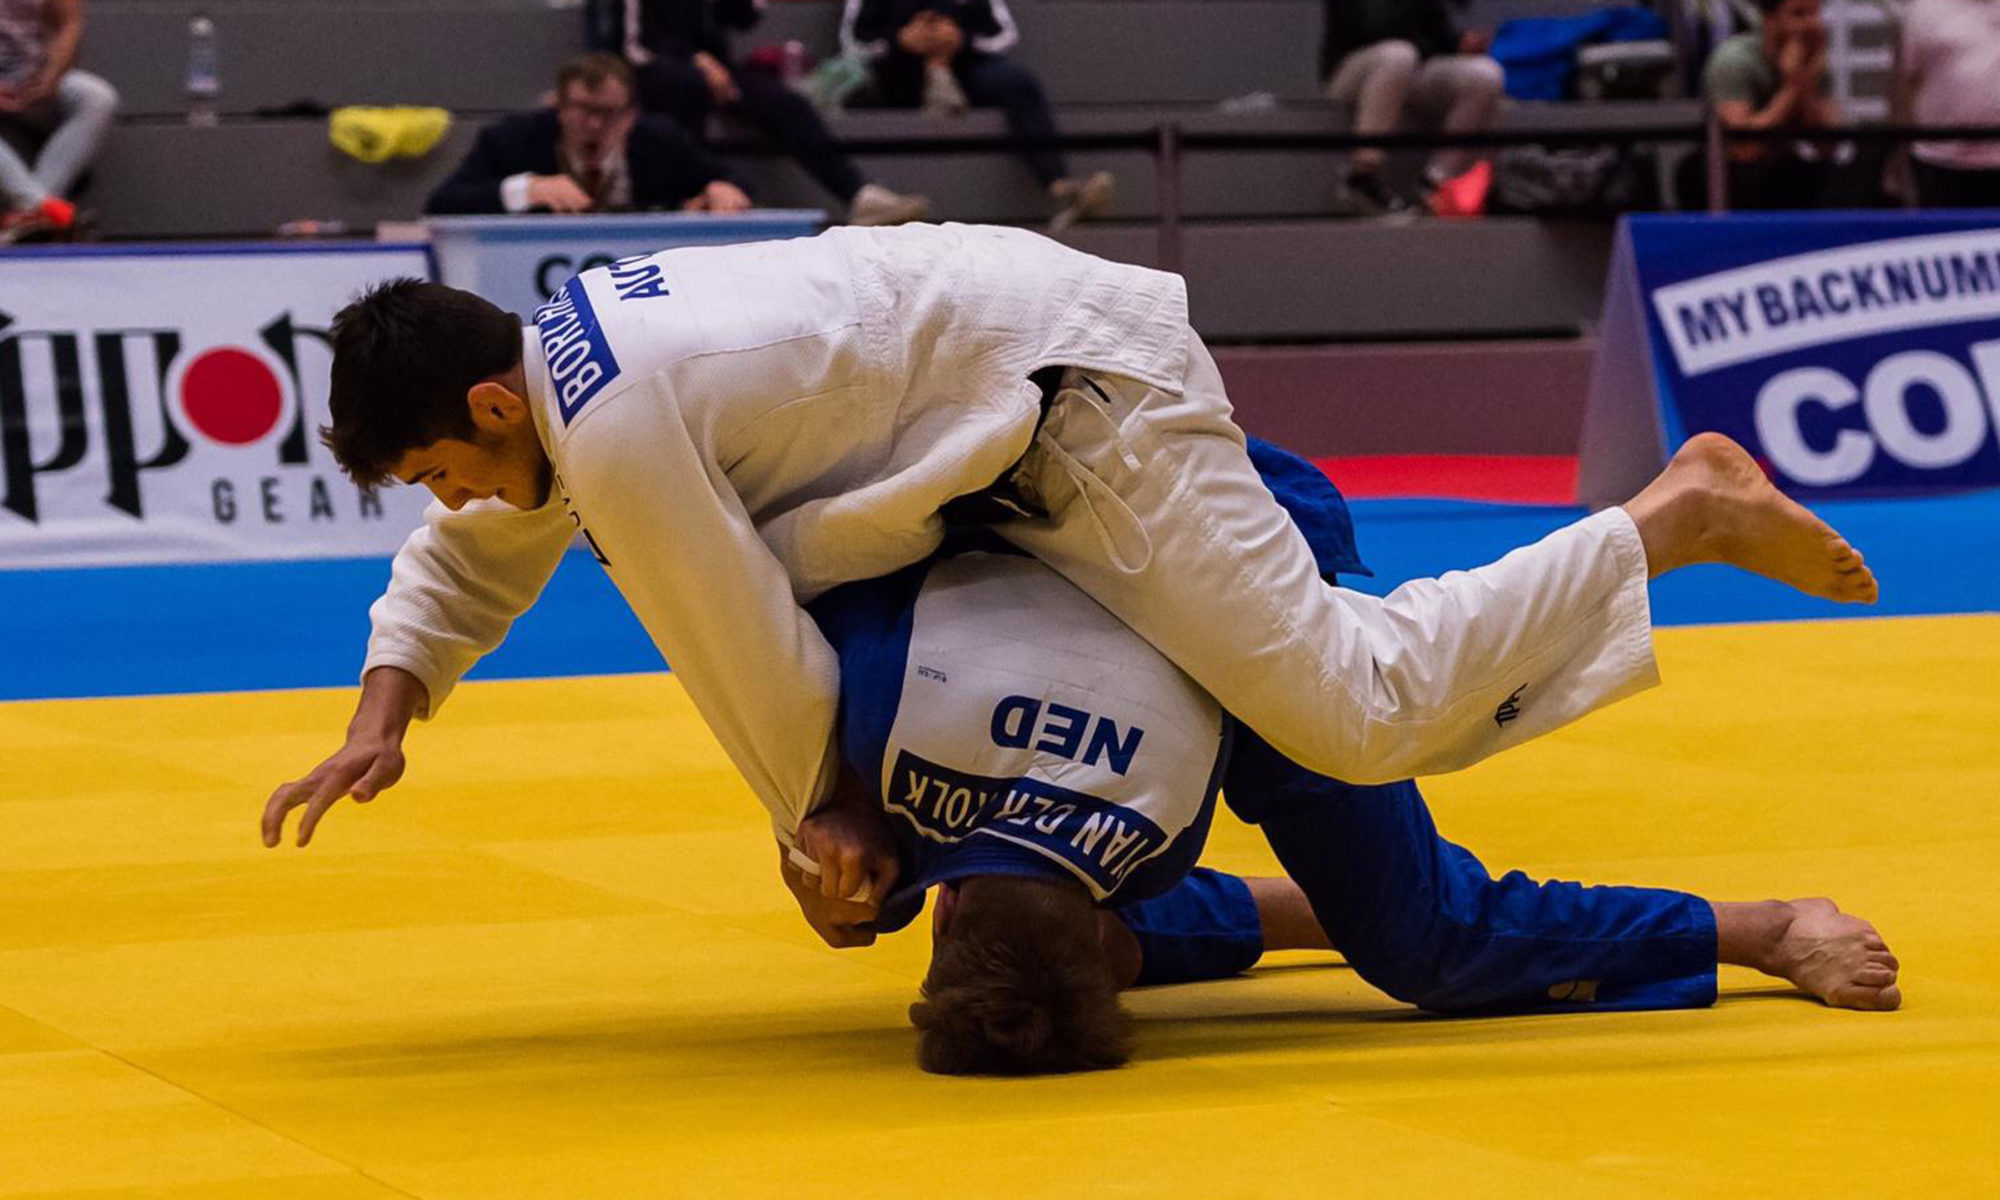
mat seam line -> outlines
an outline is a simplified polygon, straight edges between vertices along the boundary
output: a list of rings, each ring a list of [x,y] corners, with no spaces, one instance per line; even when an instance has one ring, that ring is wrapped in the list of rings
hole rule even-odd
[[[364,1167],[328,1150],[276,1128],[262,1120],[116,1052],[82,1039],[76,1039],[82,1044],[131,1069],[156,1080],[171,1088],[261,1129],[286,1142],[320,1156],[398,1195],[414,1200],[429,1200],[424,1196],[389,1182]],[[49,1026],[71,1037],[58,1026]]]

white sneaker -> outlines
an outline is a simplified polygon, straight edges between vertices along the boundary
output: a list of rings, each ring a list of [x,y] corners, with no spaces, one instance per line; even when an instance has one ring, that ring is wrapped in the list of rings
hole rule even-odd
[[[930,115],[956,116],[970,107],[967,97],[947,64],[929,64],[926,71],[921,110]]]
[[[1049,194],[1058,207],[1048,226],[1049,233],[1061,233],[1078,222],[1100,216],[1110,207],[1116,191],[1115,177],[1108,171],[1098,171],[1083,179],[1069,178],[1059,179],[1050,185]]]
[[[847,223],[857,226],[887,226],[922,220],[929,212],[930,202],[927,196],[898,193],[875,183],[867,183],[857,192],[850,203]]]

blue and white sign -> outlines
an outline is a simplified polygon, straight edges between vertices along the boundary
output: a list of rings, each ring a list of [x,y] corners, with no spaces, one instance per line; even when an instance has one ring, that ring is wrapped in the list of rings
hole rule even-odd
[[[521,314],[532,313],[571,277],[591,268],[673,247],[726,244],[809,236],[823,228],[826,214],[822,210],[755,209],[737,214],[677,213],[492,215],[427,218],[424,223],[436,252],[443,283],[477,293],[503,308]],[[625,299],[627,282],[643,293],[641,284],[628,280],[620,283],[620,296]]]
[[[1587,501],[1621,500],[1678,444],[1699,431],[1719,431],[1746,445],[1785,490],[1806,497],[1906,494],[2000,485],[2000,217],[1976,214],[1887,212],[1632,217],[1622,227],[1607,298],[1604,334],[1586,425],[1581,489]]]

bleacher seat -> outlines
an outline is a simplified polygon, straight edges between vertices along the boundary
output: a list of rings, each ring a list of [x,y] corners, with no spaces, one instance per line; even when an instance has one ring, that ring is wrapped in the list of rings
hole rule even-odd
[[[558,60],[582,47],[581,13],[537,0],[215,0],[104,0],[91,6],[85,62],[121,87],[126,111],[102,159],[90,200],[111,236],[257,236],[298,217],[339,220],[358,230],[415,214],[426,194],[465,151],[482,120],[538,102]],[[1211,336],[1251,340],[1542,333],[1575,330],[1594,316],[1605,245],[1603,230],[1523,219],[1398,229],[1325,221],[1338,193],[1333,154],[1207,151],[1186,155],[1181,175],[1182,267],[1195,281],[1197,320]],[[1014,0],[1024,35],[1018,58],[1040,72],[1066,132],[1148,134],[1167,121],[1191,130],[1340,130],[1345,117],[1316,96],[1320,0]],[[955,220],[1035,222],[1044,214],[1044,201],[1012,155],[864,155],[863,164],[884,183],[933,195],[937,214]],[[323,120],[258,116],[302,100],[322,104],[417,103],[449,106],[461,119],[452,134],[427,160],[370,167],[344,158],[327,143]],[[1154,262],[1159,191],[1149,150],[1077,152],[1078,169],[1114,169],[1121,185],[1111,222],[1078,231],[1077,244],[1124,259]],[[222,124],[192,129],[181,118],[186,24],[197,10],[216,20],[223,65]],[[939,121],[909,112],[855,111],[833,122],[840,137],[933,139],[1002,132],[996,112]],[[798,38],[817,54],[834,48],[838,7],[834,0],[777,3],[746,45]],[[1692,119],[1689,106],[1513,106],[1503,119],[1516,126]],[[760,201],[825,208],[830,201],[789,159],[748,154],[737,161]],[[1582,9],[1581,0],[1476,0],[1468,24]],[[1218,112],[1218,101],[1263,90],[1278,104],[1251,112]],[[755,136],[723,124],[714,131],[726,146]]]

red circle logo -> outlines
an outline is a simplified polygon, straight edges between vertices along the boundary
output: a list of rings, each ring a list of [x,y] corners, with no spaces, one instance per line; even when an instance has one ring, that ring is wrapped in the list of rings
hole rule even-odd
[[[183,413],[196,430],[211,441],[233,446],[249,445],[268,435],[283,417],[284,388],[274,372],[261,358],[239,347],[221,347],[207,350],[188,363],[181,378],[180,389]]]

